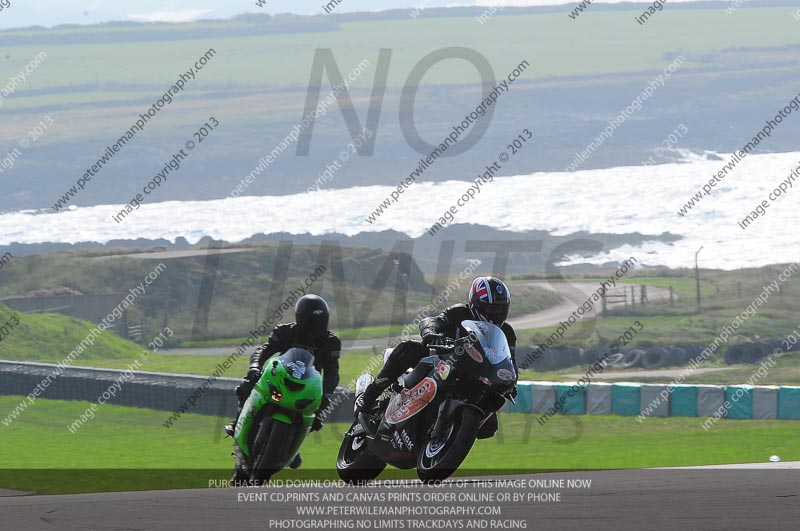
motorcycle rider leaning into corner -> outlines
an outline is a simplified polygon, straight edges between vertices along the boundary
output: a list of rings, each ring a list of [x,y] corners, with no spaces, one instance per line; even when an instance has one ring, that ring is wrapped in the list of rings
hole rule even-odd
[[[324,426],[320,415],[330,404],[330,400],[340,380],[339,365],[341,342],[339,338],[328,330],[329,318],[329,309],[325,300],[317,295],[309,294],[300,298],[295,305],[295,323],[277,325],[273,330],[267,342],[256,349],[251,358],[249,370],[236,390],[238,401],[238,413],[233,422],[225,426],[226,435],[232,436],[244,403],[261,376],[264,363],[274,354],[283,353],[293,347],[305,348],[313,354],[315,369],[320,372],[323,378],[323,397],[310,430],[316,432]],[[299,452],[288,466],[292,468],[298,468],[302,462]]]
[[[515,356],[516,335],[511,325],[506,322],[510,306],[510,292],[506,284],[498,278],[487,276],[475,278],[469,291],[468,304],[456,304],[444,310],[440,315],[423,319],[419,325],[422,342],[410,340],[399,343],[389,355],[383,367],[375,379],[356,400],[356,417],[373,409],[379,396],[408,369],[415,367],[421,359],[429,355],[429,346],[442,344],[444,338],[456,339],[467,335],[467,331],[460,325],[463,320],[477,320],[490,322],[500,327],[505,335],[510,348],[512,362],[516,371],[517,367]],[[493,413],[480,427],[478,439],[485,439],[493,437],[498,428],[497,415]],[[512,397],[517,396],[516,386],[512,393]]]

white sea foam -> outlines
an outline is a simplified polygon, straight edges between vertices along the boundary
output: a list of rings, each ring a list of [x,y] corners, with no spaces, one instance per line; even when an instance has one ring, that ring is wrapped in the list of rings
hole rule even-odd
[[[598,256],[577,258],[573,261],[596,263],[636,256],[640,263],[676,267],[692,265],[695,251],[702,245],[701,264],[706,267],[729,269],[800,260],[800,240],[796,231],[800,221],[800,182],[775,202],[745,231],[737,224],[799,164],[800,152],[752,155],[683,218],[676,212],[725,163],[707,159],[711,152],[699,155],[683,154],[686,162],[653,166],[621,167],[573,172],[546,172],[497,178],[483,186],[480,194],[456,214],[455,223],[476,223],[510,231],[546,230],[560,236],[576,232],[661,234],[667,232],[684,237],[675,243],[648,242],[636,247],[626,246]],[[171,240],[182,236],[192,243],[205,236],[236,242],[257,233],[277,232],[322,234],[336,232],[347,234],[394,229],[415,237],[426,234],[426,229],[466,191],[470,182],[454,180],[440,183],[416,182],[372,225],[364,220],[387,196],[394,187],[369,186],[281,196],[227,198],[209,201],[173,201],[143,205],[118,225],[110,217],[121,209],[121,205],[104,205],[72,209],[57,214],[22,211],[0,215],[0,244],[17,243],[108,241],[113,239],[160,238]],[[727,160],[728,154],[716,154]]]

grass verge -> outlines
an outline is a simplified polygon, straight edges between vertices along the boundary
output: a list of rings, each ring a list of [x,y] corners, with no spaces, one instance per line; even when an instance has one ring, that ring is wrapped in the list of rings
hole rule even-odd
[[[88,406],[87,402],[39,400],[11,427],[0,427],[4,447],[0,457],[0,483],[2,487],[50,494],[120,490],[209,487],[209,481],[227,479],[232,466],[229,441],[218,437],[222,419],[194,414],[184,414],[180,423],[167,430],[161,425],[167,412],[107,405],[99,409],[96,418],[72,435],[65,426]],[[712,430],[703,431],[697,418],[650,418],[639,424],[632,417],[556,416],[540,427],[534,415],[502,414],[500,431],[494,439],[477,442],[463,466],[472,472],[519,473],[524,471],[613,469],[755,462],[766,461],[773,453],[785,460],[800,460],[800,439],[796,438],[797,422],[774,420],[721,420]],[[345,425],[331,424],[307,439],[302,451],[305,465],[301,471],[282,471],[280,478],[296,478],[304,469],[306,477],[335,478],[334,463]],[[14,407],[21,397],[0,397],[0,411]],[[413,473],[386,470],[386,477],[413,477]]]

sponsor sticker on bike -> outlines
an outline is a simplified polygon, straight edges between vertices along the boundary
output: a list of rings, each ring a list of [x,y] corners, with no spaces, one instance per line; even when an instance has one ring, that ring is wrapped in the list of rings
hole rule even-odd
[[[489,361],[493,365],[498,363],[506,358],[505,353],[501,351],[499,352],[495,349],[488,346],[485,350],[486,357]]]
[[[393,447],[399,450],[404,450],[413,451],[414,445],[408,433],[404,430],[394,432],[392,442]]]
[[[450,371],[450,365],[441,361],[437,366],[436,370],[441,380],[445,380],[448,378]]]
[[[468,355],[475,361],[479,363],[482,363],[484,359],[480,351],[474,347],[473,343],[467,343],[465,349]]]
[[[296,379],[302,379],[302,378],[306,371],[306,366],[304,362],[298,360],[286,364],[285,367],[287,371],[291,373],[292,377]]]
[[[396,424],[412,417],[429,404],[435,395],[437,390],[437,385],[435,380],[431,377],[427,377],[420,382],[417,386],[410,390],[404,390],[393,398],[387,408],[385,415],[386,422],[390,424]]]
[[[513,372],[507,369],[503,368],[502,368],[497,371],[497,376],[502,380],[507,381],[513,381],[515,376]]]

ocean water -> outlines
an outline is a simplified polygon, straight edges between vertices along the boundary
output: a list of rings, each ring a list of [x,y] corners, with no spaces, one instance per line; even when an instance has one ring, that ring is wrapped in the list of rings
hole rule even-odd
[[[751,155],[684,216],[677,215],[679,210],[727,161],[730,154],[682,152],[683,162],[651,166],[633,166],[571,172],[545,172],[496,178],[482,186],[480,192],[454,215],[454,223],[475,223],[513,231],[539,229],[563,236],[577,231],[658,235],[667,232],[683,238],[670,244],[653,241],[590,257],[574,257],[567,263],[598,263],[635,257],[644,265],[693,266],[694,253],[701,245],[700,266],[727,269],[799,261],[800,178],[745,229],[738,224],[800,165],[800,152]],[[392,229],[420,237],[471,186],[470,181],[453,180],[439,183],[416,182],[371,225],[366,219],[394,188],[389,186],[365,186],[283,196],[245,197],[205,201],[174,201],[144,204],[120,223],[111,220],[122,204],[74,208],[59,213],[23,211],[0,214],[0,245],[19,243],[106,241],[114,239],[161,238],[172,240],[181,236],[194,243],[204,236],[235,242],[257,233],[283,232],[321,234],[336,232],[347,234]]]

